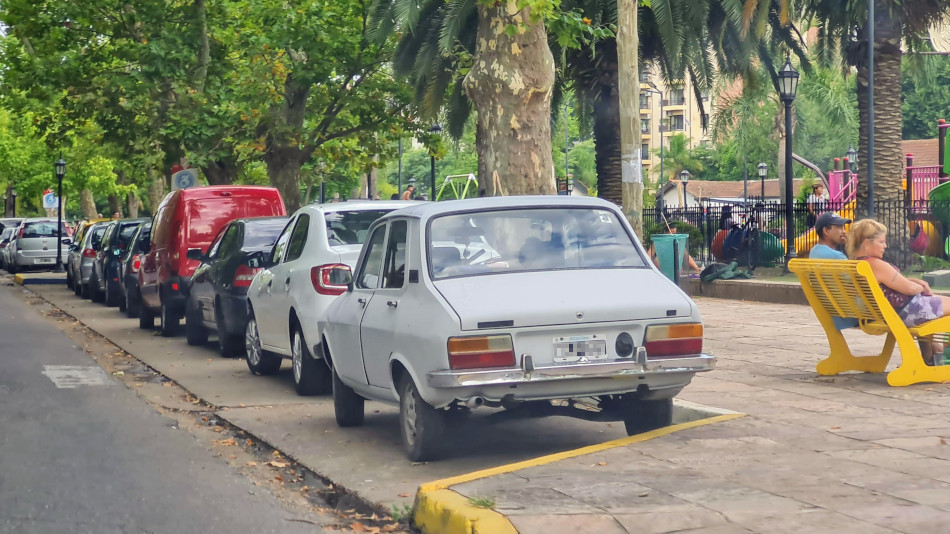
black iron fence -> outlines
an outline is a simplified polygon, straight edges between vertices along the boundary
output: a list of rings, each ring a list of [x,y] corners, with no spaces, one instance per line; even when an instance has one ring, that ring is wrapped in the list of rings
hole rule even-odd
[[[666,221],[677,227],[679,232],[690,234],[689,246],[691,255],[697,260],[705,264],[724,261],[730,249],[726,246],[731,231],[743,233],[758,229],[756,248],[757,264],[761,266],[782,266],[785,261],[786,215],[785,203],[776,202],[758,202],[751,199],[749,203],[728,204],[708,202],[686,207],[666,207],[662,215],[657,207],[644,210],[644,232],[646,240],[654,233],[666,232]],[[940,221],[950,221],[950,203],[908,202],[901,200],[881,200],[874,203],[874,218],[888,228],[888,248],[885,258],[903,269],[911,267],[923,255],[944,258],[944,240],[947,235]],[[795,203],[793,210],[795,249],[799,256],[804,256],[817,242],[817,236],[813,230],[814,216],[805,203]],[[834,211],[846,218],[858,220],[866,216],[866,209],[858,208],[855,214],[855,203],[838,203],[826,202],[816,214],[822,211]],[[922,240],[915,234],[918,227],[928,236]],[[921,248],[922,241],[929,241],[926,249]],[[915,251],[911,248],[912,237],[914,243],[919,250]]]

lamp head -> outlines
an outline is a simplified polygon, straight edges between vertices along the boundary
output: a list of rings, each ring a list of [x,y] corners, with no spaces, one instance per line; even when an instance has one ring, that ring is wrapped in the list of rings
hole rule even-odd
[[[858,154],[857,150],[852,146],[854,145],[849,144],[849,148],[846,154],[849,160],[852,164],[856,164],[858,160]]]
[[[691,177],[691,173],[687,170],[682,170],[680,174],[680,179],[683,184],[687,184],[689,181]]]
[[[763,179],[767,177],[768,169],[768,164],[764,162],[761,162],[758,166],[758,173],[759,177]]]
[[[66,170],[66,162],[61,156],[54,164],[55,171],[57,178],[61,180],[65,176]]]
[[[790,62],[790,59],[787,59],[786,63],[781,69],[778,74],[779,82],[779,88],[780,96],[783,101],[791,102],[795,99],[800,75],[794,68]]]

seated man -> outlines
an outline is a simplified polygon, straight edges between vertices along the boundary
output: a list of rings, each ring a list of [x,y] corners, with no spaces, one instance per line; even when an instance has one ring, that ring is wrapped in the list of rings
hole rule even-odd
[[[815,230],[820,242],[809,251],[809,259],[844,260],[848,259],[842,249],[845,243],[847,234],[844,225],[851,224],[851,220],[841,217],[833,212],[824,212],[818,216],[815,225]],[[851,318],[833,317],[832,318],[836,328],[841,330],[858,326],[858,320]]]

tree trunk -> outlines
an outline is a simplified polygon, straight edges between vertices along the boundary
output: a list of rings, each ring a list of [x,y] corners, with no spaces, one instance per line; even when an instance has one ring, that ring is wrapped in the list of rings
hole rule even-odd
[[[227,161],[222,159],[218,159],[205,167],[201,167],[201,170],[210,185],[229,185],[233,184],[238,175],[239,169],[231,161]]]
[[[109,208],[109,212],[108,216],[116,218],[122,218],[122,200],[120,196],[115,194],[109,194],[108,197]]]
[[[165,187],[164,174],[155,168],[149,168],[148,171],[149,181],[148,196],[150,213],[154,215],[158,207],[165,196]]]
[[[207,75],[208,67],[210,60],[210,49],[207,22],[207,13],[205,0],[195,0],[196,21],[198,26],[199,45],[195,75],[196,91],[203,92]]]
[[[642,172],[639,100],[639,77],[638,2],[634,0],[618,0],[617,46],[618,50],[618,84],[620,107],[620,116],[622,208],[635,233],[643,238],[643,222],[642,215],[644,186]],[[686,192],[684,191],[684,208],[686,205]]]
[[[80,208],[83,218],[90,219],[97,217],[97,212],[92,192],[86,188],[80,191]]]
[[[4,209],[4,217],[11,217],[13,212],[13,206],[15,198],[12,194],[13,185],[8,185],[6,189],[5,197],[4,198],[5,202]]]
[[[622,201],[622,183],[618,78],[617,52],[615,40],[609,39],[598,44],[597,56],[600,62],[600,71],[594,91],[593,111],[594,117],[593,129],[598,190],[598,196],[619,205]]]
[[[296,211],[301,205],[300,178],[302,165],[307,161],[312,153],[312,148],[302,148],[299,141],[302,130],[310,87],[298,84],[292,74],[287,76],[285,83],[284,101],[280,107],[275,107],[270,110],[271,123],[268,127],[264,160],[267,166],[271,184],[279,190],[282,196],[288,213]]]
[[[139,218],[139,211],[140,203],[138,198],[135,192],[130,192],[127,196],[126,200],[128,209],[128,216],[131,218]]]
[[[485,162],[484,174],[480,177],[488,195],[556,194],[551,138],[551,97],[554,80],[554,59],[549,47],[543,21],[533,21],[529,9],[519,9],[515,0],[490,4],[478,3],[479,25],[474,64],[464,80],[464,86],[477,112],[477,150],[480,163]],[[518,29],[512,37],[504,31],[510,26]]]

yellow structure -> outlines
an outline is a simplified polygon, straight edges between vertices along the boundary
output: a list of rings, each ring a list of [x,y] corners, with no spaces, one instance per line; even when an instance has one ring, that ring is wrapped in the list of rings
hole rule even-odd
[[[908,329],[885,297],[867,261],[792,259],[788,268],[797,275],[807,299],[823,328],[829,341],[831,355],[817,364],[817,372],[822,375],[834,375],[846,371],[856,371],[880,373],[885,370],[895,347],[899,348],[902,360],[900,366],[886,375],[888,383],[893,386],[903,386],[925,382],[950,382],[950,366],[929,366],[924,361],[915,338],[950,332],[950,317],[939,318]],[[886,335],[882,352],[877,355],[857,356],[852,353],[847,342],[832,320],[833,316],[857,319],[863,332],[873,335]]]

